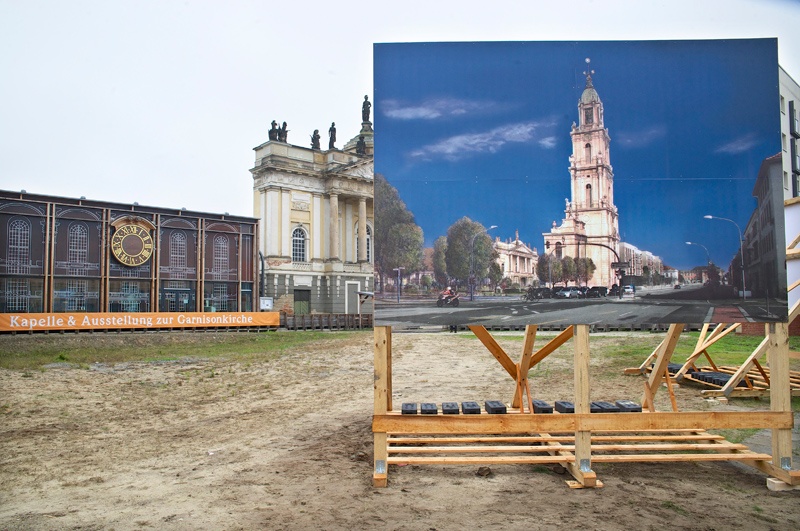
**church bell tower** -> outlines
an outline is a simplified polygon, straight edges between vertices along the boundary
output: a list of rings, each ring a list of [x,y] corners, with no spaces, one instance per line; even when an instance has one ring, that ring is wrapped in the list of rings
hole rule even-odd
[[[596,269],[587,284],[591,286],[609,286],[618,281],[611,266],[617,259],[614,253],[619,247],[618,210],[614,203],[613,184],[613,174],[609,153],[610,138],[604,124],[603,104],[593,85],[592,76],[595,72],[589,68],[590,61],[587,57],[586,85],[578,103],[578,124],[574,123],[571,130],[572,154],[569,158],[571,183],[571,201],[566,200],[565,217],[560,226],[554,225],[550,233],[544,233],[546,249],[556,249],[555,257],[570,256],[574,258],[587,257],[592,259]]]

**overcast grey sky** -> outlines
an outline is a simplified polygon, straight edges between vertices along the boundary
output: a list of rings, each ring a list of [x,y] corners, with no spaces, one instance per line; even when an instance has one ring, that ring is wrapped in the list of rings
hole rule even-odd
[[[796,80],[800,80],[800,2],[785,0],[677,0],[653,2],[623,0],[544,2],[481,1],[317,2],[236,1],[0,0],[0,188],[37,193],[222,213],[252,216],[252,148],[266,141],[270,120],[288,121],[289,143],[306,146],[315,128],[325,137],[330,122],[337,122],[339,148],[359,131],[362,96],[372,93],[372,43],[378,42],[503,40],[614,40],[778,37],[780,63]]]

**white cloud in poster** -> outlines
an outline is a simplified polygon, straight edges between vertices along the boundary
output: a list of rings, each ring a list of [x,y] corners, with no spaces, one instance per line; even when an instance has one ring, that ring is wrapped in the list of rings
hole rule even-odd
[[[446,98],[440,98],[426,101],[415,105],[402,103],[396,100],[388,100],[384,103],[383,112],[389,118],[401,120],[426,120],[462,116],[480,110],[484,112],[496,106],[493,102]]]
[[[508,143],[522,143],[534,141],[546,148],[552,148],[555,144],[555,137],[549,136],[537,139],[536,134],[538,130],[553,125],[552,123],[533,121],[503,125],[481,133],[466,133],[449,137],[409,153],[412,158],[427,160],[438,158],[443,158],[450,161],[460,160],[472,156],[487,153],[496,153]]]
[[[756,144],[757,140],[754,134],[750,133],[739,137],[718,147],[714,152],[717,153],[728,154],[733,155],[745,152],[752,148]]]

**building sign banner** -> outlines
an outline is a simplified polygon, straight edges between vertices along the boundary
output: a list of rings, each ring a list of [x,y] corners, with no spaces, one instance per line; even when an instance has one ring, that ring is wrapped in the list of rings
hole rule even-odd
[[[143,329],[190,328],[211,327],[254,327],[258,326],[279,327],[281,315],[277,312],[209,312],[176,313],[6,313],[0,314],[0,332],[14,332],[72,330]]]
[[[457,325],[520,326],[534,324],[565,326],[574,324],[623,325],[725,322],[785,322],[788,314],[783,207],[783,176],[793,171],[781,134],[792,94],[782,98],[776,39],[733,39],[725,40],[542,42],[446,42],[380,43],[374,45],[375,145],[375,324],[394,328]]]

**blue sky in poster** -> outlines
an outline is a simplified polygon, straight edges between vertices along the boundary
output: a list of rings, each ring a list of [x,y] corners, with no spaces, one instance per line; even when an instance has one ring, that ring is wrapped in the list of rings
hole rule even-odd
[[[751,192],[762,161],[781,150],[777,48],[775,39],[687,41],[411,43],[374,45],[374,124],[376,132],[375,170],[395,186],[423,229],[427,247],[454,222],[465,215],[487,226],[498,225],[490,234],[508,240],[518,229],[521,240],[542,250],[542,234],[564,218],[564,198],[570,198],[569,154],[573,151],[569,134],[572,123],[578,121],[577,102],[585,86],[586,57],[591,58],[594,85],[604,105],[605,124],[611,138],[610,157],[615,179],[615,202],[620,214],[621,239],[661,257],[667,265],[683,269],[706,263],[703,249],[685,244],[689,240],[707,246],[712,261],[725,268],[738,249],[738,233],[729,222],[702,219],[705,214],[733,219],[744,230],[756,204]]]

